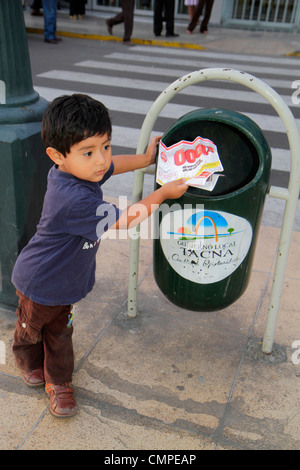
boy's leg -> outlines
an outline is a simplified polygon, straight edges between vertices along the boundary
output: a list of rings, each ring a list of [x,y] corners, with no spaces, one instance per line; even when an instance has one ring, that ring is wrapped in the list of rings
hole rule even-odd
[[[73,390],[71,385],[74,363],[74,358],[72,340],[73,327],[70,321],[71,317],[71,306],[48,306],[37,304],[18,292],[19,300],[19,306],[17,310],[18,319],[15,331],[13,350],[17,364],[22,370],[23,376],[27,384],[32,386],[38,383],[28,383],[28,380],[36,379],[38,369],[42,374],[42,383],[44,383],[44,375],[47,382],[46,391],[50,398],[50,412],[59,417],[70,417],[76,413],[76,403],[74,399]]]
[[[44,357],[41,331],[42,327],[39,319],[40,315],[35,313],[36,309],[32,301],[18,292],[19,300],[19,304],[16,312],[17,314],[17,321],[14,336],[13,351],[16,362],[19,368],[22,370],[23,376],[31,375],[33,371],[43,370],[43,365]],[[41,379],[36,381],[36,378],[28,379],[24,378],[28,385],[39,385],[43,383],[43,374],[40,372]]]
[[[69,324],[71,313],[71,305],[59,307],[57,314],[50,319],[44,326],[43,331],[44,359],[44,372],[46,383],[59,384],[68,383],[72,381],[72,376],[74,368],[74,358],[72,338],[73,328],[72,324]]]
[[[43,332],[44,353],[45,357],[44,364],[44,371],[46,383],[45,390],[49,397],[49,408],[51,413],[55,416],[61,418],[67,418],[73,416],[77,412],[72,385],[71,384],[74,365],[74,358],[72,340],[73,327],[70,323],[71,315],[71,311],[70,306],[64,306],[57,317],[45,325]]]
[[[16,292],[19,297],[19,305],[17,309],[17,321],[14,336],[13,352],[17,364],[22,371],[31,372],[37,369],[44,369],[45,381],[52,383],[59,384],[71,381],[74,367],[74,360],[72,340],[73,327],[71,323],[68,328],[71,306],[48,306],[39,304],[32,301],[18,291]]]

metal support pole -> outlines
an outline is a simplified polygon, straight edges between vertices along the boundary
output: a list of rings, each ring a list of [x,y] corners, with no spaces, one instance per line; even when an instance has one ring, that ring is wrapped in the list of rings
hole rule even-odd
[[[139,225],[131,229],[130,234],[130,251],[129,274],[128,299],[128,311],[127,313],[128,317],[135,317],[137,310],[137,301],[138,279],[139,252],[140,234],[140,225]],[[144,178],[144,170],[136,170],[134,173],[134,184],[132,196],[132,204],[136,203],[142,199]],[[145,149],[144,147],[143,150],[138,153],[142,153]]]
[[[249,88],[263,96],[276,111],[283,122],[287,133],[291,155],[291,169],[288,189],[270,187],[269,197],[278,197],[286,200],[286,203],[275,269],[266,326],[263,340],[262,351],[269,355],[272,351],[276,324],[290,244],[297,207],[298,198],[300,189],[300,137],[296,122],[289,108],[280,96],[269,86],[258,78],[244,72],[231,69],[213,68],[195,71],[180,78],[171,84],[162,92],[153,104],[146,117],[142,126],[137,149],[137,153],[143,151],[147,145],[154,124],[160,112],[171,99],[184,88],[208,80],[226,80],[236,82]],[[136,303],[138,274],[137,265],[138,242],[132,243],[130,257],[135,257],[134,272],[130,272],[130,293],[128,299],[129,306],[134,306],[129,315],[133,318],[136,314]],[[133,194],[142,194],[142,180],[139,174],[135,176]]]

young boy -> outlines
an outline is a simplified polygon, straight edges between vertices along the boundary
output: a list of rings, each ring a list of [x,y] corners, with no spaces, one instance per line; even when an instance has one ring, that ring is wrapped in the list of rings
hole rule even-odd
[[[153,138],[145,154],[112,156],[110,143],[112,130],[109,114],[104,105],[85,95],[76,94],[57,98],[50,104],[44,115],[42,125],[42,137],[46,147],[46,152],[55,165],[50,169],[42,214],[36,233],[18,257],[12,275],[12,281],[19,297],[19,302],[13,348],[14,356],[26,383],[31,387],[44,385],[50,400],[50,412],[59,418],[75,415],[76,407],[71,383],[74,364],[72,340],[72,326],[71,307],[91,291],[95,281],[95,259],[101,236],[109,228],[122,229],[137,225],[149,215],[166,199],[174,199],[179,197],[188,189],[184,179],[169,183],[155,191],[137,204],[135,213],[135,204],[121,213],[118,208],[104,201],[101,186],[111,175],[131,171],[154,163],[159,137]],[[144,210],[140,211],[142,203]]]

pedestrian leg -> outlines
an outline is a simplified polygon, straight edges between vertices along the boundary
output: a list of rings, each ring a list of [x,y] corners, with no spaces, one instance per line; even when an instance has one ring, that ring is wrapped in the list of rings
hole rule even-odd
[[[106,20],[106,22],[109,34],[112,35],[113,33],[112,29],[114,25],[120,24],[124,22],[124,15],[122,10],[121,12],[114,16]]]
[[[213,6],[214,0],[207,0],[206,3],[205,8],[205,12],[203,20],[200,27],[200,32],[203,33],[207,32],[208,30],[208,25],[210,18]]]
[[[165,9],[166,29],[166,36],[174,36],[174,16],[175,0],[166,0],[165,3]]]
[[[56,39],[56,31],[57,9],[57,0],[43,0],[44,22],[44,39],[47,41]]]
[[[123,41],[126,42],[130,42],[133,29],[134,6],[134,0],[122,0],[121,4],[122,6],[123,13],[124,19],[124,32]]]
[[[206,0],[199,0],[199,1],[196,7],[193,17],[188,26],[187,31],[189,33],[191,33],[193,31],[197,24],[202,12],[204,4],[205,4]]]
[[[163,13],[163,8],[164,4],[163,0],[154,0],[154,18],[153,16],[154,24],[153,22],[154,32],[155,36],[160,36],[162,31],[163,25],[162,17]]]

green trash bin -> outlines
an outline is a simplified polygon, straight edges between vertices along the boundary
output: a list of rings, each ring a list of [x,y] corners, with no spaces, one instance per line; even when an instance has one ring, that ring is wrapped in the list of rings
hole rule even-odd
[[[168,147],[182,140],[193,141],[198,136],[209,139],[216,145],[224,170],[212,192],[192,187],[179,199],[166,201],[156,213],[154,220],[154,275],[157,285],[166,297],[177,306],[194,311],[214,311],[223,309],[237,300],[245,291],[249,282],[265,197],[268,190],[271,166],[271,153],[270,148],[260,128],[249,118],[239,113],[222,109],[200,109],[187,114],[175,122],[162,138],[163,143]],[[159,187],[157,182],[154,187]]]

